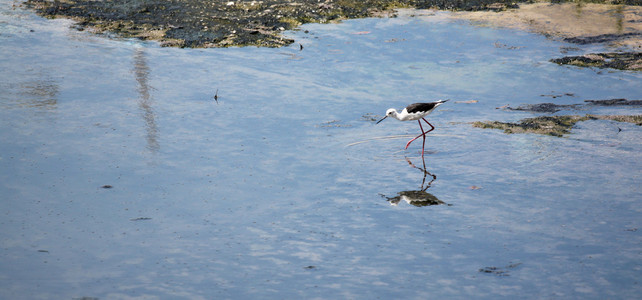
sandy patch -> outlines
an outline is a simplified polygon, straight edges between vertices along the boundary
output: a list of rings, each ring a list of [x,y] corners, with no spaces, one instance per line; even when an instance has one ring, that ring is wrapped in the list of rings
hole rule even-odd
[[[636,6],[585,3],[565,3],[561,4],[543,3],[535,3],[533,4],[522,4],[516,9],[509,9],[499,12],[486,11],[464,12],[453,12],[453,17],[456,18],[469,20],[478,25],[514,28],[534,32],[552,37],[557,37],[573,42],[578,42],[568,39],[591,37],[603,37],[607,34],[610,38],[605,39],[597,38],[592,41],[596,43],[604,43],[614,46],[625,46],[633,50],[639,51],[642,47],[642,7]]]

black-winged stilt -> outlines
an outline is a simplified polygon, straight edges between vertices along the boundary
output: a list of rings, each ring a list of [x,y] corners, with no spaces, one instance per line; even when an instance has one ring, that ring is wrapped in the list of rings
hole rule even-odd
[[[406,107],[399,113],[393,108],[388,109],[385,116],[375,124],[379,123],[388,117],[392,117],[398,120],[402,121],[406,121],[417,120],[421,129],[422,133],[418,136],[410,140],[406,145],[405,149],[407,149],[411,143],[419,137],[423,137],[422,158],[424,154],[425,142],[425,135],[431,131],[434,130],[434,126],[425,119],[424,118],[440,105],[448,101],[449,100],[438,100],[438,101],[426,103],[415,103],[411,104]],[[424,131],[420,121],[422,120],[432,128],[428,131]]]

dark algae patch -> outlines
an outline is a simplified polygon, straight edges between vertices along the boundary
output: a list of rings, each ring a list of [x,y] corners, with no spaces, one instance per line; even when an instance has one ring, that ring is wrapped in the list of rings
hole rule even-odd
[[[497,10],[515,6],[511,0],[474,0],[470,1],[448,0],[327,0],[302,0],[296,1],[282,0],[244,1],[214,0],[69,0],[61,1],[39,0],[27,0],[26,5],[44,16],[52,18],[62,17],[75,19],[79,30],[90,28],[98,32],[107,32],[114,33],[122,37],[156,40],[161,42],[163,46],[192,47],[262,46],[269,47],[278,47],[290,44],[293,40],[282,37],[280,33],[285,30],[293,29],[302,24],[314,22],[322,23],[351,18],[360,18],[380,15],[384,12],[390,12],[395,8],[407,7],[474,10],[484,9]]]
[[[605,34],[590,36],[570,37],[562,39],[567,42],[572,43],[583,45],[601,43],[608,43],[618,41],[630,37],[635,37],[642,36],[642,33],[636,32],[628,32],[630,33],[614,34]]]
[[[532,104],[522,105],[515,108],[507,107],[506,109],[510,110],[525,111],[543,113],[554,113],[564,109],[573,109],[578,105],[563,105],[551,103],[540,103],[538,104]]]
[[[582,67],[613,68],[612,69],[642,71],[642,52],[628,52],[626,53],[595,53],[578,56],[568,56],[560,58],[551,59],[552,62],[562,65],[572,65]]]
[[[638,106],[642,106],[642,100],[629,100],[622,98],[614,98],[616,99],[598,100],[585,100],[585,102],[593,105],[606,106],[618,106],[625,105]]]
[[[595,100],[585,100],[584,102],[588,104],[560,104],[550,103],[525,104],[514,108],[509,106],[504,107],[507,110],[524,111],[528,112],[539,113],[555,113],[561,110],[581,109],[586,107],[586,105],[609,106],[642,106],[642,100],[629,100],[622,98],[615,98],[617,99]],[[553,98],[557,97],[555,94]]]
[[[574,116],[540,116],[542,117],[528,118],[524,119],[517,123],[493,121],[476,122],[472,123],[474,127],[482,128],[501,129],[507,134],[516,133],[535,133],[547,135],[557,136],[561,137],[565,134],[569,134],[572,127],[579,121],[584,121],[589,119],[588,117]]]
[[[571,129],[577,122],[589,120],[611,120],[621,122],[627,122],[642,126],[642,115],[587,115],[583,116],[573,115],[567,115],[563,116],[543,116],[523,119],[518,123],[491,121],[478,121],[473,123],[474,127],[482,128],[499,129],[504,130],[506,134],[519,133],[534,133],[561,137],[566,134],[569,134]]]
[[[611,115],[595,116],[591,115],[591,117],[596,117],[597,119],[606,120],[611,120],[621,122],[623,122],[632,123],[642,127],[642,115]]]
[[[642,127],[642,115],[598,115],[588,114],[584,116],[574,115],[548,116],[542,116],[524,119],[517,123],[493,121],[478,121],[472,123],[474,127],[482,128],[499,129],[504,130],[506,134],[517,133],[534,133],[561,137],[566,134],[569,134],[571,129],[577,122],[589,120],[608,120],[632,123]],[[585,104],[578,104],[560,105],[552,103],[543,103],[522,105],[515,108],[506,107],[507,110],[525,111],[536,113],[554,113],[561,110],[576,109],[582,109],[588,105],[595,106],[642,106],[642,100],[630,100],[622,98],[614,98],[616,99],[594,100],[584,100]]]

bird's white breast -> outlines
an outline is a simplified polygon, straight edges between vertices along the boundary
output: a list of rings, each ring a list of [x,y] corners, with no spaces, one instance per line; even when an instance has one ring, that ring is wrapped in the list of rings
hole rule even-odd
[[[418,120],[422,118],[425,114],[424,112],[420,113],[408,113],[406,109],[404,108],[402,112],[399,115],[399,120],[404,121]]]

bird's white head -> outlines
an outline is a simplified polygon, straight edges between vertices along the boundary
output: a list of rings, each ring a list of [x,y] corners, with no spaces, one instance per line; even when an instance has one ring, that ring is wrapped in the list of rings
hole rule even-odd
[[[385,118],[390,117],[396,117],[398,113],[394,108],[391,108],[386,111],[386,115],[380,120],[375,124],[377,124],[384,120]]]
[[[397,113],[396,109],[392,108],[391,108],[386,111],[386,117],[391,116],[389,117],[393,117],[398,114]]]

